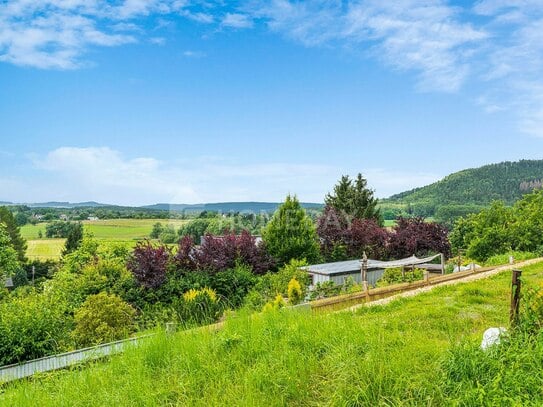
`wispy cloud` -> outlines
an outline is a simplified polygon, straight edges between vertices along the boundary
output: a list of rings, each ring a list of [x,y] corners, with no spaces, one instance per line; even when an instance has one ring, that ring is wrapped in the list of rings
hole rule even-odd
[[[132,205],[152,204],[157,202],[182,203],[252,200],[269,201],[280,201],[289,193],[295,193],[304,201],[322,202],[324,195],[331,190],[340,175],[349,173],[353,175],[360,170],[352,171],[348,169],[308,162],[304,163],[268,162],[239,164],[238,160],[207,157],[198,157],[183,161],[164,161],[151,157],[127,157],[120,152],[107,147],[60,147],[45,154],[33,156],[34,165],[41,175],[38,180],[31,177],[24,179],[0,178],[0,189],[4,194],[0,196],[0,200],[6,200],[22,202],[57,199],[72,201],[94,200],[103,202]],[[371,185],[381,197],[435,181],[439,177],[433,174],[421,173],[390,172],[382,169],[367,168],[361,170],[371,181]]]
[[[85,64],[85,54],[90,47],[112,47],[137,42],[165,43],[167,36],[145,33],[142,22],[147,18],[153,18],[154,23],[181,17],[208,26],[216,27],[218,32],[262,26],[306,47],[337,47],[347,49],[364,57],[378,60],[391,69],[413,73],[418,77],[416,87],[423,91],[457,92],[466,88],[468,83],[478,83],[483,90],[475,99],[485,112],[510,111],[517,115],[522,130],[530,134],[543,137],[543,18],[542,0],[479,0],[474,4],[456,3],[451,0],[322,0],[304,1],[282,0],[243,0],[233,3],[220,0],[122,0],[115,2],[103,0],[13,0],[0,3],[0,61],[41,68],[72,69]],[[187,51],[185,57],[202,57],[197,52]]]
[[[253,22],[249,15],[244,14],[234,13],[227,13],[223,18],[221,24],[223,27],[236,28],[240,29],[243,28],[249,28],[253,27]]]
[[[207,20],[203,14],[191,12],[189,2],[174,0],[126,0],[118,2],[111,2],[103,0],[44,0],[40,1],[13,0],[0,3],[0,61],[7,62],[18,65],[49,69],[71,69],[79,67],[84,64],[82,57],[91,46],[110,47],[137,42],[143,31],[136,20],[151,15],[179,14],[201,21]],[[165,41],[155,36],[149,40],[159,45]]]
[[[194,59],[203,58],[207,56],[206,52],[200,51],[187,50],[183,52],[183,56],[189,58],[196,58]]]

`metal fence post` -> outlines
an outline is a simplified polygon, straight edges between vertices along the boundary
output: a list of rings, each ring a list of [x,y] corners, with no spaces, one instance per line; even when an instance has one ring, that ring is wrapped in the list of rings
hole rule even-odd
[[[510,317],[510,321],[511,325],[515,325],[518,319],[519,307],[520,303],[521,287],[521,279],[520,279],[522,272],[521,270],[516,270],[516,269],[512,271],[512,285],[511,294]]]

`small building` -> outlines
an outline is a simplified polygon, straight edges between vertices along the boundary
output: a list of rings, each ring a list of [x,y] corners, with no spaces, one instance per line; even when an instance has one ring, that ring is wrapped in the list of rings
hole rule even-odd
[[[9,278],[6,278],[4,286],[6,286],[4,287],[10,289],[14,287],[14,285],[13,281],[11,277],[7,277]]]
[[[330,281],[337,285],[343,285],[350,278],[360,285],[362,282],[362,260],[350,260],[337,262],[319,264],[302,267],[303,270],[307,271],[311,278],[310,289],[318,283],[322,283]],[[438,271],[444,274],[444,265],[442,259],[442,264],[431,264],[430,262],[435,259],[443,256],[440,254],[424,258],[417,258],[415,255],[404,259],[389,261],[383,261],[368,259],[367,263],[366,280],[369,286],[375,286],[379,279],[383,276],[385,269],[402,267],[407,268],[422,268],[431,271]]]
[[[99,219],[98,217],[94,216],[88,216],[87,220],[92,221],[98,221]]]

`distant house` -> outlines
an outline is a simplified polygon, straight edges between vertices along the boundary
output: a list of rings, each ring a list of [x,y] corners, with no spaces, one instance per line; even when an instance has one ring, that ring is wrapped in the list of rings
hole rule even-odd
[[[322,283],[330,281],[338,285],[343,285],[349,277],[359,284],[362,282],[362,260],[349,260],[337,262],[319,264],[302,267],[310,276],[310,289],[318,283]],[[366,278],[369,286],[375,286],[384,273],[385,269],[402,267],[407,268],[415,267],[434,271],[443,272],[443,264],[430,264],[431,261],[441,256],[441,254],[425,258],[418,258],[414,256],[404,259],[389,261],[383,261],[368,259]]]
[[[87,219],[87,220],[92,221],[98,221],[99,219],[98,217],[94,216],[89,216]]]
[[[31,218],[39,221],[43,220],[44,216],[40,214],[32,214]]]
[[[62,214],[59,216],[60,220],[67,221],[69,219],[67,215],[66,214]]]

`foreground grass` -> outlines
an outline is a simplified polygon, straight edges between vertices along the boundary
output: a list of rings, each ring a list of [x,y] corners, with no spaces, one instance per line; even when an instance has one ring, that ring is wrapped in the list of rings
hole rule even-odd
[[[477,349],[483,331],[490,326],[507,326],[510,285],[510,272],[485,280],[439,288],[416,297],[400,299],[386,305],[363,308],[354,314],[346,312],[322,315],[286,310],[252,316],[241,315],[228,320],[220,331],[201,330],[168,336],[161,334],[121,356],[112,357],[107,363],[95,363],[68,371],[58,372],[7,386],[0,398],[0,405],[80,406],[103,405],[127,406],[180,405],[222,406],[227,405],[262,406],[297,405],[303,406],[326,405],[436,405],[462,404],[463,396],[478,386],[476,379],[464,381],[462,362],[469,367],[470,359],[463,360],[457,344],[469,344],[471,356]],[[523,399],[523,384],[519,383],[516,394],[508,394],[503,404],[541,404],[543,397],[540,391]],[[543,274],[543,263],[524,269],[525,279],[529,282],[541,281]],[[460,377],[458,386],[450,380],[453,370]],[[484,393],[482,397],[475,405],[484,404]]]

